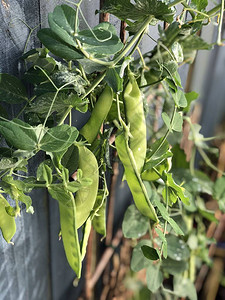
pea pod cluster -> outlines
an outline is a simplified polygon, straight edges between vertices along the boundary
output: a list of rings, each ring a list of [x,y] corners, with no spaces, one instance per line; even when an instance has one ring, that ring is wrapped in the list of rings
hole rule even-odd
[[[148,217],[158,224],[157,215],[153,206],[150,202],[146,189],[141,178],[141,172],[145,162],[147,142],[146,141],[146,126],[143,105],[142,96],[134,75],[128,70],[128,76],[129,80],[124,90],[123,99],[127,124],[121,119],[122,131],[118,132],[115,142],[118,155],[124,167],[126,180],[131,191],[136,206],[142,214]]]

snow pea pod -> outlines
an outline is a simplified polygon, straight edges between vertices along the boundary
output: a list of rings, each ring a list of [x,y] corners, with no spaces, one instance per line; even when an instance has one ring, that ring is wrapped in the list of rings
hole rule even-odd
[[[85,223],[83,227],[83,236],[80,247],[81,249],[81,259],[83,260],[86,254],[86,250],[88,242],[89,237],[91,230],[91,218],[88,218]]]
[[[59,202],[60,217],[61,231],[63,243],[66,255],[68,262],[71,267],[75,272],[78,278],[80,278],[81,274],[81,267],[82,267],[81,263],[81,259],[80,246],[78,236],[76,221],[76,207],[73,195],[74,194],[70,193],[71,197],[71,201],[69,205],[69,206],[62,204],[62,202]]]
[[[16,227],[15,218],[7,214],[6,210],[4,209],[9,205],[6,199],[1,195],[0,196],[0,228],[2,232],[2,234],[7,243],[12,243],[11,240],[14,235],[16,231]]]
[[[76,218],[77,228],[83,225],[89,216],[93,208],[97,196],[99,179],[98,163],[93,153],[89,149],[84,146],[78,146],[79,156],[78,167],[82,170],[83,176],[92,179],[92,184],[77,191],[75,196],[76,210]]]
[[[129,140],[129,146],[133,153],[134,158],[136,162],[137,169],[140,175],[143,166],[145,161],[147,144],[146,133],[146,125],[144,113],[142,95],[136,80],[132,72],[129,71],[128,74],[129,81],[125,88],[123,98],[125,108],[126,122],[130,128],[130,132],[132,136]]]
[[[93,141],[94,141],[98,134],[102,124],[106,118],[111,107],[113,100],[113,93],[112,89],[108,86],[107,85],[99,97],[96,103],[89,119],[85,125],[84,125],[80,131],[80,132],[84,137],[91,145]]]
[[[128,185],[130,189],[136,206],[140,212],[144,215],[148,217],[157,223],[158,223],[158,219],[155,210],[153,206],[149,200],[146,189],[142,181],[138,170],[136,164],[134,156],[132,151],[129,147],[128,142],[128,136],[123,132],[116,136],[115,142],[118,154],[121,161],[123,165],[125,170],[125,174]]]

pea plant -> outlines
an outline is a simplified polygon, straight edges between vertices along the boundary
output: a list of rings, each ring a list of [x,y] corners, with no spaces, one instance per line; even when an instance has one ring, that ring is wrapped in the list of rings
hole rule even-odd
[[[126,39],[122,42],[115,27],[107,21],[92,28],[87,24],[81,8],[82,0],[76,2],[71,0],[66,4],[58,6],[48,16],[49,28],[40,29],[37,35],[44,47],[30,50],[22,55],[25,70],[22,80],[8,74],[0,74],[0,101],[22,108],[15,119],[9,119],[3,105],[0,114],[0,129],[2,144],[0,151],[0,226],[4,239],[10,244],[16,230],[16,218],[20,216],[21,207],[26,207],[26,213],[34,213],[30,193],[33,189],[46,188],[53,199],[59,203],[61,234],[68,263],[79,279],[91,228],[104,237],[106,233],[106,212],[108,192],[106,174],[112,172],[112,154],[116,152],[124,173],[123,180],[127,182],[134,202],[126,211],[122,225],[124,236],[135,241],[130,269],[135,272],[145,268],[148,289],[157,295],[166,294],[197,299],[194,283],[197,268],[202,262],[210,264],[207,247],[211,242],[205,235],[206,221],[217,221],[213,211],[206,210],[203,194],[210,194],[218,201],[220,210],[224,212],[223,193],[220,186],[225,184],[223,177],[213,183],[205,174],[194,167],[195,154],[197,149],[207,165],[215,169],[207,153],[211,151],[206,139],[200,133],[200,125],[191,123],[189,111],[193,100],[198,98],[197,92],[184,92],[178,70],[181,65],[193,62],[197,50],[209,50],[213,46],[202,39],[198,34],[203,26],[218,19],[218,45],[222,45],[221,36],[224,2],[207,11],[208,1],[192,0],[159,1],[155,0],[107,0],[99,13],[110,13],[126,23]],[[180,147],[183,121],[190,126],[189,138],[193,143],[191,162],[186,162],[184,151]],[[90,116],[85,124],[79,131],[73,124],[74,110]],[[27,169],[30,160],[40,160],[40,152],[45,159],[38,166],[35,176],[29,176]],[[143,54],[139,46],[144,36],[154,40],[155,46]],[[160,96],[161,101],[159,125],[156,129],[154,109]],[[159,40],[151,38],[151,27],[158,25]],[[82,31],[79,26],[80,18],[88,26]],[[167,287],[165,281],[172,277],[173,286]],[[29,95],[25,88],[30,85]]]

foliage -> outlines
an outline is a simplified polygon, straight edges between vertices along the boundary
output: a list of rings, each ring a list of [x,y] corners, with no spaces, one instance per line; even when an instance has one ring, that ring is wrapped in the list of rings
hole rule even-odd
[[[37,35],[45,48],[33,49],[22,55],[26,68],[22,81],[9,74],[0,74],[0,101],[14,105],[23,103],[24,107],[15,119],[9,121],[3,109],[0,110],[0,131],[5,147],[0,148],[0,193],[0,228],[6,241],[10,242],[16,232],[15,219],[20,215],[21,203],[25,203],[27,213],[33,213],[32,201],[29,194],[33,188],[47,188],[51,196],[59,203],[61,232],[66,255],[71,267],[79,278],[90,231],[92,225],[97,232],[105,236],[106,205],[108,192],[105,172],[111,172],[110,148],[115,149],[124,168],[124,177],[131,191],[134,202],[126,211],[123,223],[124,236],[136,240],[131,263],[131,269],[136,272],[146,267],[147,287],[153,293],[167,293],[196,300],[194,285],[193,256],[197,256],[201,261],[209,263],[207,256],[208,241],[204,233],[204,220],[217,222],[213,211],[207,211],[201,193],[212,195],[218,202],[221,211],[225,211],[224,198],[224,176],[213,184],[206,175],[194,169],[194,160],[197,149],[207,165],[215,169],[206,153],[210,148],[200,132],[200,126],[191,122],[189,116],[190,103],[198,97],[196,92],[184,93],[178,71],[180,65],[193,61],[197,50],[213,48],[196,34],[208,20],[219,14],[220,6],[212,11],[206,11],[207,1],[191,1],[190,6],[184,1],[173,1],[145,0],[119,1],[107,1],[100,12],[108,12],[127,22],[128,38],[124,46],[113,25],[106,22],[84,30],[79,29],[79,15],[83,17],[80,5],[82,1],[71,6],[66,5],[56,6],[53,12],[49,14],[49,28],[41,29]],[[160,95],[164,101],[161,118],[165,124],[159,130],[154,132],[151,116],[153,104],[146,101],[148,94],[154,95],[160,83],[163,88]],[[181,133],[184,119],[191,125],[189,139],[193,141],[193,154],[190,164],[185,162],[185,156],[180,148],[176,133]],[[148,27],[157,25],[158,20],[168,22],[165,30],[159,25],[159,37],[154,48],[143,55],[138,46],[144,35],[149,36]],[[34,159],[40,151],[44,153],[46,159],[40,163],[35,177],[27,177],[27,168],[30,158]],[[72,113],[75,109],[84,114],[88,109],[90,116],[88,122],[79,130],[72,125]],[[168,274],[173,276],[173,290],[167,290],[163,285],[164,280]],[[29,97],[25,87],[29,82],[33,87],[33,94]],[[177,15],[176,6],[180,2],[185,9]],[[170,146],[167,140],[168,136],[175,140],[174,147]],[[6,198],[8,194],[14,201],[14,205],[10,205]],[[134,50],[138,50],[139,58],[133,59]],[[153,134],[147,139],[147,126]],[[189,12],[189,17],[186,22],[185,13]],[[78,236],[78,228],[83,229]]]

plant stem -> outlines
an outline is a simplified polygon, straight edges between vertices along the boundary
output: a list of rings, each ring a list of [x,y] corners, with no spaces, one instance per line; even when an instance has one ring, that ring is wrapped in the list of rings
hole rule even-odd
[[[217,41],[217,45],[221,46],[222,44],[223,46],[222,40],[221,42],[222,28],[223,23],[224,7],[224,0],[222,0],[221,3],[220,19],[219,20],[218,34]]]
[[[195,144],[192,149],[192,152],[190,162],[190,171],[192,176],[194,176],[195,171],[194,162],[195,164],[196,150]]]
[[[191,13],[192,12],[196,12],[196,13],[206,17],[207,18],[209,18],[209,14],[208,16],[207,14],[197,10],[189,7],[185,7],[185,9],[183,10],[189,11]],[[194,16],[195,18],[195,15]]]
[[[155,150],[155,151],[152,152],[151,156],[152,156],[160,150],[160,149],[163,145],[165,141],[170,133],[170,130],[168,129],[162,140],[159,145]],[[176,112],[177,108],[175,104],[174,109],[172,115],[170,124],[173,124],[174,119]]]
[[[212,16],[216,13],[221,9],[221,4],[220,4],[216,6],[207,12],[207,15],[211,17]]]
[[[99,85],[100,83],[104,78],[106,74],[105,70],[100,76],[96,78],[96,79],[93,83],[87,90],[85,94],[81,98],[82,100],[88,96],[95,88],[95,87]],[[68,107],[68,108],[64,114],[61,118],[58,124],[59,125],[63,124],[68,115],[72,109],[72,107]]]
[[[139,39],[140,37],[145,31],[147,27],[153,18],[153,16],[149,16],[143,24],[139,30],[134,36],[128,44],[122,51],[114,60],[110,61],[109,62],[100,60],[96,58],[90,57],[90,56],[87,52],[82,49],[82,47],[78,49],[85,55],[85,57],[101,65],[107,66],[111,66],[112,67],[116,65],[132,48]],[[139,42],[137,45],[138,46]]]
[[[174,1],[168,4],[169,9],[170,8],[180,3],[182,3],[186,0],[174,0]]]
[[[143,24],[137,33],[136,33],[132,39],[129,43],[123,50],[119,55],[119,56],[115,58],[112,62],[112,64],[113,66],[117,64],[131,49],[136,42],[138,41],[139,37],[146,29],[149,24],[153,18],[152,16],[149,16]]]

